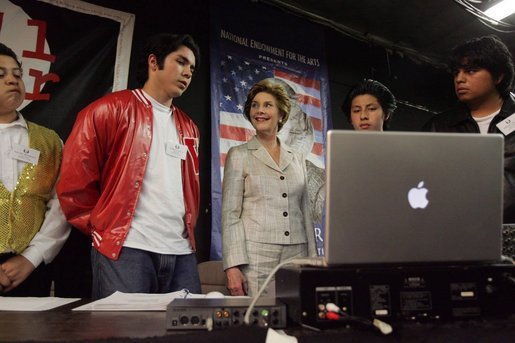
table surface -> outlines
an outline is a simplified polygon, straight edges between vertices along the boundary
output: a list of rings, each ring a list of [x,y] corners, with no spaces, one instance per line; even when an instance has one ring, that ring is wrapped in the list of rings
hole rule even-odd
[[[169,342],[172,334],[174,343],[207,341],[211,342],[224,343],[237,339],[248,343],[265,341],[266,330],[261,328],[243,327],[232,329],[215,330],[211,332],[204,330],[191,331],[175,330],[171,331],[166,329],[166,312],[121,312],[76,312],[70,310],[86,302],[82,301],[69,304],[49,311],[31,312],[0,312],[0,342],[14,342],[37,341],[53,342],[58,341],[65,342],[107,340],[104,342],[124,342],[128,341]],[[427,342],[447,341],[460,342],[511,342],[515,336],[515,315],[508,318],[486,319],[447,323],[400,323],[394,326],[394,333],[386,338],[368,328],[354,326],[317,332],[309,329],[298,327],[287,328],[286,332],[299,338],[300,342],[331,342],[345,338],[346,342],[400,341]]]
[[[0,312],[0,341],[5,342],[40,340],[56,341],[65,339],[70,340],[94,340],[115,337],[123,337],[140,338],[156,336],[163,336],[168,333],[165,326],[165,312],[94,312],[70,311],[84,302],[76,302],[49,311],[29,312]]]

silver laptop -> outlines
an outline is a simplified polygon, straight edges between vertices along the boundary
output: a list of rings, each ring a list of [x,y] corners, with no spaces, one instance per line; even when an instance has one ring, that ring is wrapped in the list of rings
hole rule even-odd
[[[329,265],[348,264],[491,261],[501,258],[502,233],[503,136],[498,135],[426,133],[414,132],[361,132],[334,130],[328,132],[327,138],[325,237],[324,241],[325,263]]]

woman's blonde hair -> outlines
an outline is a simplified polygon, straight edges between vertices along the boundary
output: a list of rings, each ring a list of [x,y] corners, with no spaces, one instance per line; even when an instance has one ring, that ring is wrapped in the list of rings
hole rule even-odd
[[[257,94],[263,92],[267,93],[271,95],[275,98],[281,117],[278,123],[278,130],[279,132],[288,119],[290,111],[291,105],[289,96],[287,92],[284,88],[281,83],[273,81],[269,79],[265,79],[260,81],[253,86],[248,93],[244,108],[244,114],[246,118],[250,121],[250,111],[252,102]]]

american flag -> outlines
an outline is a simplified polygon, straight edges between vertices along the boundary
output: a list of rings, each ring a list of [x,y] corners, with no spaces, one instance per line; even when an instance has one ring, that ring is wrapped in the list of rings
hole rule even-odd
[[[282,69],[269,62],[256,61],[233,54],[227,54],[221,58],[220,65],[221,89],[219,107],[220,105],[220,120],[219,124],[220,140],[220,166],[223,174],[223,168],[228,150],[232,147],[246,142],[255,134],[255,130],[243,114],[244,106],[247,94],[253,85],[264,78],[273,78],[281,80],[290,87],[289,89],[293,96],[294,106],[303,117],[295,122],[293,118],[293,108],[290,114],[290,118],[279,134],[281,138],[285,139],[288,145],[305,151],[306,157],[316,165],[320,167],[324,167],[324,117],[322,112],[321,101],[320,82],[315,72],[305,71],[301,73],[286,69]],[[288,141],[285,137],[296,135],[298,142]],[[264,55],[259,57],[267,59]]]

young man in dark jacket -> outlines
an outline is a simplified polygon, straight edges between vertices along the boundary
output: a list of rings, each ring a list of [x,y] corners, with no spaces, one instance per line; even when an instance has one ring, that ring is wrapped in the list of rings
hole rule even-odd
[[[488,134],[495,133],[504,135],[505,148],[504,159],[504,223],[515,223],[515,97],[513,93],[514,67],[512,56],[505,44],[496,36],[491,35],[473,39],[457,46],[453,49],[451,59],[451,67],[453,71],[455,91],[459,101],[455,108],[438,115],[427,124],[425,129],[429,131],[442,132],[455,132]]]

